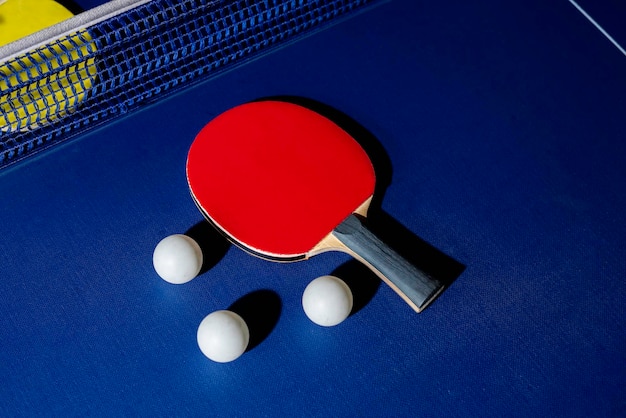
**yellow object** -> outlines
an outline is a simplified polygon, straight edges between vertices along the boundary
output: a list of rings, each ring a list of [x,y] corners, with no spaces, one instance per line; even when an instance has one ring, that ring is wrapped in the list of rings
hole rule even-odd
[[[48,27],[74,16],[70,12],[58,3],[52,0],[9,0],[0,7],[0,46],[4,45]]]
[[[65,37],[60,41],[54,41],[0,65],[0,129],[7,131],[32,129],[63,115],[72,110],[82,101],[95,80],[96,70],[94,57],[95,47],[89,34],[85,29]],[[11,42],[71,17],[71,13],[53,0],[9,0],[0,6],[0,46]]]

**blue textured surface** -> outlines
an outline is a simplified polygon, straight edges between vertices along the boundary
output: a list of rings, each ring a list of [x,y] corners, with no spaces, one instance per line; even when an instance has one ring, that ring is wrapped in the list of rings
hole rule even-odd
[[[620,416],[626,415],[626,275],[624,209],[626,205],[624,119],[626,112],[626,58],[566,2],[419,2],[394,0],[239,68],[20,165],[1,172],[0,277],[0,411],[1,415],[65,414],[249,416]],[[362,299],[362,307],[339,327],[324,329],[309,323],[300,306],[301,294],[309,280],[340,268],[348,258],[327,253],[304,263],[276,264],[256,259],[212,237],[214,266],[188,285],[172,286],[157,278],[150,263],[153,247],[163,236],[188,230],[202,220],[187,192],[183,164],[194,134],[211,118],[231,106],[256,98],[285,94],[312,98],[352,116],[380,142],[392,164],[391,181],[382,200],[382,209],[401,224],[466,267],[454,284],[422,314],[416,315],[389,289],[363,273],[352,282]],[[203,357],[195,343],[195,331],[203,317],[214,310],[226,308],[240,299],[258,317],[259,343],[233,364],[215,364]]]

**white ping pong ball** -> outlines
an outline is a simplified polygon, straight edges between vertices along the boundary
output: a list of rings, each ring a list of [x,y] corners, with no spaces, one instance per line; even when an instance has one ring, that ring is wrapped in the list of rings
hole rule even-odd
[[[249,330],[244,320],[237,314],[231,311],[225,310],[220,310],[212,313],[205,317],[198,327],[197,336],[197,341],[200,349],[206,357],[216,362],[223,363],[232,361],[240,357],[245,351],[249,342]]]
[[[153,255],[153,265],[158,275],[164,280],[173,284],[182,284],[188,282],[197,276],[201,269],[203,261],[203,255],[198,243],[188,236],[181,234],[175,234],[162,239],[155,248]]]
[[[328,327],[337,325],[345,320],[349,315],[353,306],[353,296],[351,290],[343,281],[336,277],[332,276],[321,276],[312,281],[306,288],[303,294],[302,301],[303,308],[308,318],[313,322],[319,325]]]

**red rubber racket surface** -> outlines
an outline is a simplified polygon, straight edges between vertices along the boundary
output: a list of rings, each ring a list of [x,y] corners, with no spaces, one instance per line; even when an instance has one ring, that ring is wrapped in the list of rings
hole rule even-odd
[[[306,255],[341,222],[370,198],[374,191],[375,181],[374,170],[366,153],[352,137],[328,119],[306,108],[286,102],[266,101],[241,105],[223,113],[206,125],[197,136],[190,149],[187,162],[187,177],[192,196],[205,216],[237,243],[257,254],[273,258],[296,259]]]

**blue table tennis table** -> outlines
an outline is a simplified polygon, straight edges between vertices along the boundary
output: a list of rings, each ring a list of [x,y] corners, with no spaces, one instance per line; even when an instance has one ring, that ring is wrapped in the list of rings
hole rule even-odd
[[[122,416],[327,417],[510,416],[616,417],[626,415],[626,53],[626,5],[616,1],[481,1],[477,2],[393,0],[368,4],[159,99],[27,156],[0,169],[0,416]],[[326,253],[301,262],[281,264],[258,259],[229,244],[206,223],[190,198],[185,176],[186,153],[197,132],[216,115],[238,104],[267,97],[287,97],[317,103],[348,117],[358,128],[358,137],[371,141],[382,193],[369,221],[373,230],[404,255],[451,284],[422,314],[416,314],[389,288],[347,255]],[[218,309],[235,309],[249,320],[253,339],[247,352],[233,363],[217,364],[203,356],[196,343],[196,329],[205,316]],[[308,321],[301,306],[302,292],[311,279],[333,273],[348,282],[356,298],[352,315],[337,327],[323,328]],[[158,277],[152,266],[152,251],[160,239],[173,233],[187,233],[200,241],[207,260],[202,274],[185,285],[170,285]]]

